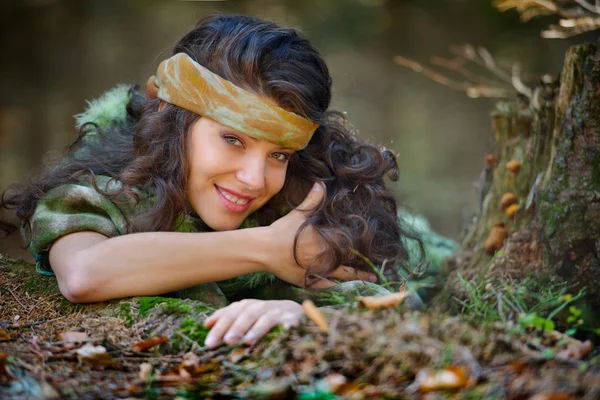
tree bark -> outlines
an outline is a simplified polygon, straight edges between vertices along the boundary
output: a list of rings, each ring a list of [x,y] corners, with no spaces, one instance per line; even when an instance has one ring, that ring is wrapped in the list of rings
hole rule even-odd
[[[460,239],[459,250],[447,265],[449,276],[445,289],[460,298],[466,296],[458,274],[468,280],[496,277],[518,282],[531,274],[540,281],[564,281],[570,294],[586,288],[586,303],[591,309],[600,310],[600,52],[596,44],[583,44],[568,49],[560,79],[536,86],[531,99],[522,97],[513,102],[501,102],[491,116],[496,143],[495,167],[491,159],[481,176],[481,209]],[[513,216],[508,216],[500,204],[506,193],[514,193],[519,207]],[[491,244],[493,231],[500,236],[504,230],[506,240],[499,240],[500,251],[494,256],[484,248],[487,240]],[[514,166],[514,159],[522,166],[518,172],[511,172],[507,166]]]

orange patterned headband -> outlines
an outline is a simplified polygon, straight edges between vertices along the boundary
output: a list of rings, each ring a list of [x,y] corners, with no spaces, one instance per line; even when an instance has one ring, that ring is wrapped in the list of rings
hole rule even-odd
[[[237,86],[197,63],[184,53],[179,53],[160,63],[156,75],[148,79],[147,92],[150,98],[157,98],[198,114],[212,119],[220,123],[257,139],[268,141],[284,147],[296,150],[304,148],[319,125],[294,113],[269,103],[264,99]]]

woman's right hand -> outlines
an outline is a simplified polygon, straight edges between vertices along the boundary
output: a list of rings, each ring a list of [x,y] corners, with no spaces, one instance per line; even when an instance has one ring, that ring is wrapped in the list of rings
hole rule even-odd
[[[271,232],[269,236],[272,240],[274,245],[274,251],[269,256],[266,264],[267,270],[281,279],[294,285],[304,287],[306,270],[317,256],[326,249],[326,243],[317,231],[311,226],[307,226],[300,234],[297,243],[297,253],[299,265],[294,258],[294,238],[299,228],[306,219],[308,213],[319,205],[325,194],[325,188],[322,183],[316,182],[302,203],[295,209],[266,228]],[[361,271],[354,268],[341,265],[311,287],[318,288],[326,288],[336,284],[327,278],[337,279],[347,281],[355,280],[376,281],[376,275]],[[310,270],[318,274],[323,266],[319,266],[318,262]]]

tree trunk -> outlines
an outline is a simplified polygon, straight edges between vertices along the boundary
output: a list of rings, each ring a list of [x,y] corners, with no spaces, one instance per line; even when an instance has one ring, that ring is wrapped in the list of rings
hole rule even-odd
[[[590,309],[600,309],[600,54],[596,45],[584,43],[568,50],[559,80],[542,84],[534,89],[532,98],[520,98],[513,102],[500,103],[492,115],[493,127],[497,148],[494,157],[488,156],[488,164],[482,175],[480,211],[461,238],[458,252],[448,264],[450,276],[445,289],[460,298],[465,296],[464,280],[499,278],[514,282],[522,281],[528,274],[540,282],[564,282],[569,293],[576,293],[586,287],[585,302]],[[510,208],[507,215],[506,206],[511,203],[510,195],[503,197],[508,193],[514,194],[518,205],[516,214],[508,216],[517,206]],[[521,167],[518,172],[513,172],[520,163]],[[503,249],[493,256],[493,250]]]

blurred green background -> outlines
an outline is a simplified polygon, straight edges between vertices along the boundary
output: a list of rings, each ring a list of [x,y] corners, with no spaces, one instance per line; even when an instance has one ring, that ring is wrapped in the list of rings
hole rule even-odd
[[[393,187],[403,204],[427,217],[436,231],[455,238],[476,207],[477,195],[473,185],[484,164],[484,156],[494,148],[489,115],[495,101],[485,99],[473,100],[394,64],[391,58],[400,55],[427,63],[432,55],[449,56],[448,48],[454,44],[468,43],[485,47],[495,56],[519,60],[534,84],[545,73],[557,74],[560,69],[565,49],[582,38],[565,41],[542,40],[538,32],[553,18],[521,24],[516,12],[500,13],[486,0],[241,0],[215,1],[136,0],[15,0],[1,2],[0,11],[0,189],[23,179],[51,163],[75,137],[72,115],[83,110],[86,99],[93,99],[118,83],[144,83],[162,60],[170,55],[172,44],[202,17],[216,11],[254,15],[299,28],[321,51],[329,65],[334,81],[334,108],[345,111],[362,136],[392,149],[398,154],[402,178]],[[15,243],[5,239],[0,251],[5,251]]]

